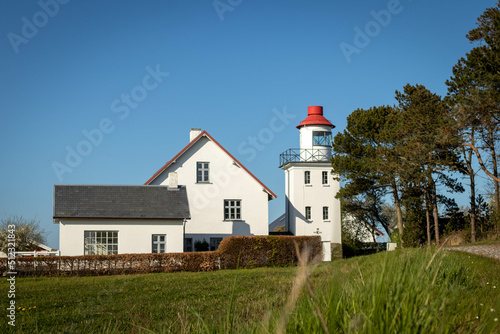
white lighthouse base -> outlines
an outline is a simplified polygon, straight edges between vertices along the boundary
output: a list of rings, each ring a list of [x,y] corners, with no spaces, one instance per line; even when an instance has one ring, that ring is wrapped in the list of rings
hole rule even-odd
[[[323,262],[330,262],[331,260],[331,242],[329,241],[322,241],[323,257]]]

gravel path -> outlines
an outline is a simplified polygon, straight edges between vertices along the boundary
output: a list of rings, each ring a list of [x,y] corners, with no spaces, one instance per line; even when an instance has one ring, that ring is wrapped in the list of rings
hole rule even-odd
[[[446,249],[456,251],[461,251],[465,252],[479,255],[494,258],[500,260],[500,244],[494,244],[490,245],[476,245],[451,247],[447,247]]]

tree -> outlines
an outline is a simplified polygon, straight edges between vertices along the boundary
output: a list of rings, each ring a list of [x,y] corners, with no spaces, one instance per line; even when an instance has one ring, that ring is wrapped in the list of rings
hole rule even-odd
[[[406,162],[407,167],[404,174],[399,174],[415,188],[421,187],[421,193],[425,200],[426,218],[431,211],[434,223],[435,241],[439,245],[439,219],[437,185],[439,183],[446,186],[452,191],[463,191],[460,185],[453,179],[449,177],[448,172],[458,170],[460,164],[456,152],[459,142],[455,129],[454,120],[450,117],[446,103],[442,101],[440,96],[430,91],[423,85],[411,85],[407,84],[402,92],[396,91],[400,121],[396,130],[400,145],[396,145],[396,151],[401,160]],[[427,219],[428,229],[430,219]]]
[[[495,182],[495,209],[500,211],[500,179],[498,171],[498,156],[496,147],[500,139],[499,133],[500,127],[500,0],[495,7],[489,8],[478,18],[478,26],[467,33],[467,38],[472,42],[481,42],[480,46],[473,48],[465,57],[460,59],[453,69],[453,75],[447,82],[449,94],[455,105],[455,117],[458,124],[464,129],[471,129],[478,137],[465,138],[462,144],[474,153],[482,170]],[[486,156],[489,161],[483,161]]]
[[[403,235],[403,220],[400,201],[398,174],[404,165],[394,153],[394,148],[398,142],[396,134],[393,130],[395,126],[394,122],[398,120],[396,110],[390,106],[383,106],[379,107],[373,107],[367,110],[361,109],[356,110],[348,116],[346,129],[334,137],[333,150],[334,154],[331,160],[334,173],[338,174],[341,179],[346,180],[345,184],[339,192],[337,198],[343,198],[360,217],[362,212],[372,212],[371,217],[376,217],[374,209],[381,204],[380,199],[387,193],[391,193],[396,210],[399,234]],[[358,204],[364,201],[374,203],[369,211]],[[387,231],[387,225],[382,224]],[[378,219],[381,223],[384,219]]]
[[[384,190],[371,187],[364,192],[351,196],[346,192],[347,188],[340,190],[342,201],[342,207],[345,215],[344,220],[349,220],[351,226],[356,231],[367,231],[371,237],[373,242],[376,243],[376,227],[381,226],[385,229],[386,233],[390,234],[389,230],[390,218],[385,214],[385,210],[383,196],[386,194]],[[355,229],[353,225],[359,225]]]
[[[39,220],[33,219],[27,219],[21,216],[14,216],[6,218],[2,218],[0,225],[0,251],[6,253],[7,253],[7,249],[13,246],[8,244],[13,242],[9,239],[9,234],[14,235],[15,247],[15,251],[32,251],[40,247],[36,243],[45,243],[46,241],[45,231],[40,226]],[[12,234],[8,231],[12,231]]]

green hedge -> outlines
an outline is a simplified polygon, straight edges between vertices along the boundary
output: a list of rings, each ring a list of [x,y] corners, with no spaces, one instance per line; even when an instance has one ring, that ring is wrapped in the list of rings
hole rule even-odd
[[[196,252],[174,253],[99,255],[73,256],[21,257],[16,258],[16,271],[19,276],[86,276],[165,272],[184,271],[207,271],[234,268],[251,268],[261,266],[273,266],[292,265],[298,262],[294,243],[298,244],[300,251],[308,246],[311,259],[322,254],[321,240],[319,236],[308,237],[280,236],[231,236],[223,239],[217,251],[209,252]],[[3,257],[0,261],[0,271],[7,272],[7,259]]]
[[[322,250],[321,238],[317,236],[232,236],[223,239],[218,249],[221,254],[222,264],[224,268],[249,268],[261,266],[277,266],[288,265],[297,263],[297,256],[295,246],[295,242],[299,247],[301,253],[305,247],[309,248],[310,260],[319,255],[321,260]]]

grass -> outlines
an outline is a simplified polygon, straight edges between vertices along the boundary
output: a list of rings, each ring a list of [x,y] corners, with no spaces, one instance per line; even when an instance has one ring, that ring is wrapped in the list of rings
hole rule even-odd
[[[419,249],[408,249],[403,251],[383,253],[301,268],[265,268],[194,273],[175,273],[115,276],[58,278],[17,278],[16,283],[16,307],[26,308],[16,311],[16,333],[106,333],[110,332],[151,333],[239,333],[244,332],[263,333],[280,331],[279,324],[283,322],[287,333],[324,333],[323,317],[330,333],[500,333],[500,262],[460,252],[440,252],[433,258],[434,253]],[[0,304],[6,315],[8,284],[4,277],[0,283]],[[5,317],[0,322],[0,333],[14,332]]]

